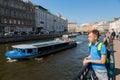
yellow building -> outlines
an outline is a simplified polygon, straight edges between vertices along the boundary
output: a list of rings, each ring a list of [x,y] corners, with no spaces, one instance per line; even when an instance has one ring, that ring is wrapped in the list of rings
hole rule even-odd
[[[68,25],[68,32],[79,32],[79,28],[77,24],[78,23],[73,22],[69,22]]]

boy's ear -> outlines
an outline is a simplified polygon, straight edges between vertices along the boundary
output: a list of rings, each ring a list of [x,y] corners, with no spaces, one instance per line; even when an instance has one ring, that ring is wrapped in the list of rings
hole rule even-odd
[[[96,41],[97,39],[97,37],[95,36]]]

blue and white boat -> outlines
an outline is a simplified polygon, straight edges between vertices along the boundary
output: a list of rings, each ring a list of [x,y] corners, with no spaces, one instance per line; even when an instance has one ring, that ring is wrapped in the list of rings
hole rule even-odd
[[[69,48],[74,47],[77,45],[76,41],[72,40],[58,40],[58,39],[54,41],[40,42],[35,43],[27,44],[14,45],[12,46],[13,50],[11,51],[7,51],[5,54],[6,57],[13,59],[28,59],[38,57],[44,56],[51,53],[65,49]]]

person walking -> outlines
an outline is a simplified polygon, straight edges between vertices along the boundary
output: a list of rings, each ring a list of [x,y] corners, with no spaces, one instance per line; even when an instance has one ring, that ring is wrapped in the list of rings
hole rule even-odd
[[[116,33],[115,33],[114,29],[112,29],[112,32],[111,35],[113,41],[115,38]]]
[[[105,35],[104,39],[103,40],[103,44],[107,47],[105,48],[110,49],[110,32],[107,32]]]
[[[117,30],[116,33],[116,38],[118,41],[119,34]]]

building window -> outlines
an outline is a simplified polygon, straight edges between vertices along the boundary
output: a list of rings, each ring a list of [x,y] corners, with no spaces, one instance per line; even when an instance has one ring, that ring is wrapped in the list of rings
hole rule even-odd
[[[22,18],[22,13],[20,13],[20,17]]]
[[[27,15],[27,19],[29,19],[29,15]]]
[[[7,14],[11,15],[11,10],[6,11],[9,12]]]
[[[16,20],[14,20],[14,24],[16,24]]]
[[[5,0],[3,4],[5,5],[3,6],[5,6],[9,5],[8,4]]]
[[[4,9],[4,13],[6,16],[6,9]]]
[[[0,23],[2,23],[2,18],[0,16]]]
[[[22,21],[20,21],[20,24],[22,24]]]
[[[16,11],[14,11],[14,16],[16,16]]]
[[[20,20],[18,20],[18,24],[20,24]]]
[[[14,11],[11,11],[11,15],[14,16]]]
[[[3,0],[0,0],[0,4],[3,4]]]
[[[4,22],[5,23],[7,23],[7,19],[5,17]]]
[[[12,22],[10,18],[9,20],[9,24],[13,23]]]
[[[6,16],[7,15],[9,14],[9,10],[6,9],[5,12]]]
[[[26,14],[23,14],[23,17],[26,18]]]
[[[22,25],[24,25],[24,21],[22,21]]]
[[[13,7],[14,6],[12,2],[10,2],[9,5],[11,7]]]
[[[3,18],[0,18],[1,23],[3,23]]]
[[[18,12],[16,10],[15,14],[16,18],[18,16]]]
[[[27,25],[27,21],[25,21],[25,25]]]
[[[0,10],[0,15],[3,13],[3,9],[1,7]]]
[[[12,24],[14,24],[14,19],[11,19]]]

